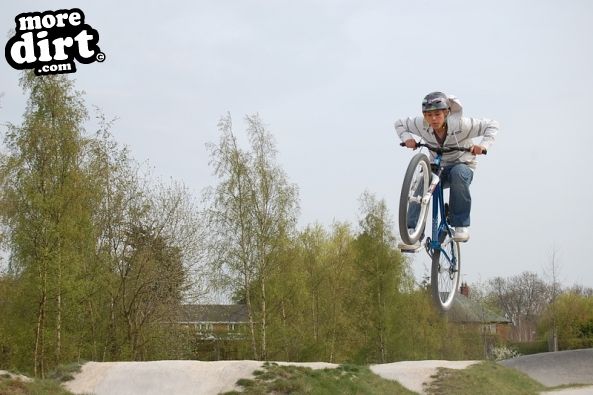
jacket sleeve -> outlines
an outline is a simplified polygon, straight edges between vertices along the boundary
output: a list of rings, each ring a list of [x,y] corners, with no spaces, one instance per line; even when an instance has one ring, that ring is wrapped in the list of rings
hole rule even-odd
[[[479,137],[483,137],[479,143],[482,147],[489,148],[494,141],[499,129],[499,123],[493,120],[487,119],[463,118],[462,121],[463,128],[468,132],[468,137],[472,138]]]
[[[421,133],[420,128],[423,124],[423,118],[421,117],[412,118],[408,117],[408,118],[396,120],[394,124],[396,132],[402,142],[404,142],[409,139],[412,139],[414,135],[422,137]]]

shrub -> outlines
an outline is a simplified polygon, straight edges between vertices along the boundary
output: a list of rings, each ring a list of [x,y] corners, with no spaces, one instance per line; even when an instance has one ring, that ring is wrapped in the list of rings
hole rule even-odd
[[[507,346],[496,346],[492,348],[491,352],[491,356],[495,361],[499,361],[509,359],[515,358],[522,355],[515,349]]]

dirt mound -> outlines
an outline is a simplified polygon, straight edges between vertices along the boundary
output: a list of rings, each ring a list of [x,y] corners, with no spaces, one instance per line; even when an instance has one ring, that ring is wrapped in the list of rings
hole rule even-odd
[[[148,395],[175,394],[179,395],[188,394],[216,394],[238,389],[235,382],[242,378],[250,378],[255,370],[261,368],[263,362],[247,360],[243,361],[217,361],[213,362],[191,361],[114,362],[92,362],[86,363],[72,381],[65,384],[68,390],[76,394],[117,395],[124,395],[137,394]],[[325,363],[282,363],[278,363],[302,366],[318,369],[335,367],[338,365]]]

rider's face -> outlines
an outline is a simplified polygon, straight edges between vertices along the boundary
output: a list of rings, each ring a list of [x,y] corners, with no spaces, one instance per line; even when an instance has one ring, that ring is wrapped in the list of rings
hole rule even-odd
[[[431,111],[427,111],[423,113],[425,119],[430,126],[434,129],[438,129],[442,128],[445,122],[446,116],[448,112],[447,110],[435,110]]]

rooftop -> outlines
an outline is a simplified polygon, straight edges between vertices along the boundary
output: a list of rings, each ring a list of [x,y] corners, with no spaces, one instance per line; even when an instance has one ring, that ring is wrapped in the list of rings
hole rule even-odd
[[[247,306],[242,304],[224,305],[193,305],[183,305],[182,307],[180,321],[190,323],[248,323],[249,321]]]
[[[479,323],[483,324],[494,323],[511,323],[511,321],[503,316],[492,311],[483,305],[475,301],[460,293],[456,293],[453,304],[449,312],[450,321],[464,323]]]

